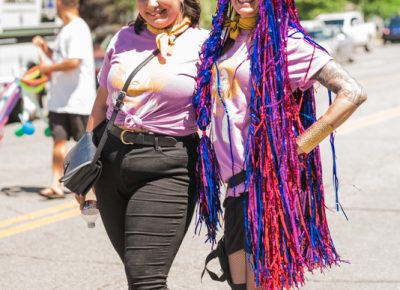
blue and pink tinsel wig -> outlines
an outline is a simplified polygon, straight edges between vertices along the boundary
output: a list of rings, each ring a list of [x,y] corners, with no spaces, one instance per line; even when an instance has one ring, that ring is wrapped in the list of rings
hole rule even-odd
[[[316,117],[313,88],[303,92],[292,93],[289,85],[288,64],[286,49],[289,27],[294,28],[302,32],[296,8],[293,0],[259,0],[259,15],[253,38],[253,49],[249,57],[251,62],[250,71],[252,87],[249,108],[251,119],[245,152],[246,185],[249,194],[246,203],[245,227],[247,249],[254,259],[253,263],[257,285],[269,290],[297,287],[304,284],[304,271],[321,270],[339,262],[339,257],[332,242],[326,219],[320,155],[318,147],[306,156],[297,156],[296,137],[315,122]],[[207,227],[209,240],[215,244],[221,214],[219,169],[210,138],[205,134],[211,119],[211,94],[212,66],[217,62],[226,38],[226,31],[224,24],[231,12],[230,0],[218,0],[216,13],[213,18],[211,32],[201,51],[196,93],[193,102],[196,112],[198,126],[203,132],[199,147],[199,157],[197,165],[198,217],[197,226],[203,222]]]

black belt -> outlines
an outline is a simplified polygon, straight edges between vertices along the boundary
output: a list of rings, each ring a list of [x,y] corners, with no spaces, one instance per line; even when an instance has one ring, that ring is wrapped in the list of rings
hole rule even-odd
[[[227,183],[228,183],[228,188],[232,188],[242,183],[246,180],[246,171],[242,170],[244,171],[238,172],[240,173],[233,175],[235,176],[230,177]]]
[[[197,134],[192,134],[187,136],[181,137],[175,137],[158,134],[145,132],[136,132],[128,130],[122,129],[116,126],[112,126],[110,133],[116,137],[119,138],[122,143],[128,145],[143,145],[159,147],[175,147],[179,141],[181,142],[195,138]]]

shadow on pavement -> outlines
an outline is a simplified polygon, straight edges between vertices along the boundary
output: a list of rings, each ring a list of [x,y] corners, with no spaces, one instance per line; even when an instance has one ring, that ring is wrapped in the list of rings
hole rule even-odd
[[[31,196],[35,195],[40,196],[39,192],[44,189],[45,189],[45,187],[25,186],[11,186],[7,187],[4,187],[0,188],[0,193],[10,197],[27,196]],[[68,195],[69,192],[63,192],[67,195]]]

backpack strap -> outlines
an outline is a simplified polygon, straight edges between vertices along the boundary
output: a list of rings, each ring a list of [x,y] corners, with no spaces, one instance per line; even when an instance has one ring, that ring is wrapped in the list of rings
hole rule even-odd
[[[218,275],[207,268],[208,263],[212,260],[216,258],[218,258],[218,251],[219,250],[215,249],[206,257],[205,265],[201,275],[201,279],[202,279],[205,273],[206,270],[212,280],[216,281],[223,282],[227,280],[226,275],[226,273],[223,273],[219,278]]]
[[[216,281],[223,282],[227,280],[230,285],[231,283],[229,265],[228,256],[226,255],[224,237],[222,237],[219,241],[216,248],[206,257],[205,264],[204,268],[201,275],[202,279],[206,271],[208,273],[212,280]],[[216,258],[218,258],[223,274],[220,276],[208,269],[207,266],[209,262],[215,259]]]

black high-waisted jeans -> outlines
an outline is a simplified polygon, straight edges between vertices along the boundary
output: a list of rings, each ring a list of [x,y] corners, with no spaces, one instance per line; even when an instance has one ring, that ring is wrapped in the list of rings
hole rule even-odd
[[[195,208],[194,181],[197,138],[178,143],[176,147],[165,147],[158,150],[151,146],[131,145],[124,145],[116,136],[110,135],[101,157],[103,165],[103,170],[95,188],[101,216],[107,233],[114,247],[124,263],[129,289],[168,289],[166,283],[168,272],[190,223]],[[96,128],[95,132],[98,137],[102,133],[101,129]]]

